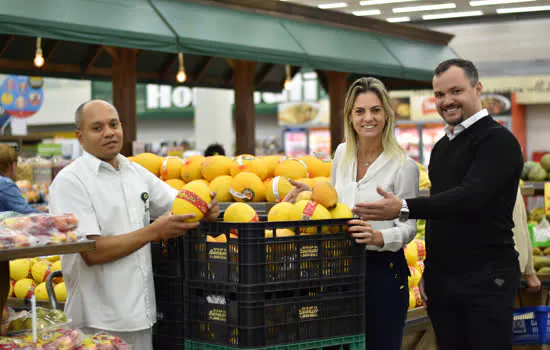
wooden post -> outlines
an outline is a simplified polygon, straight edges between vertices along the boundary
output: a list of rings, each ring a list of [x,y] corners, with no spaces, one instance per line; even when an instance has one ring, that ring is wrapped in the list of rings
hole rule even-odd
[[[348,86],[347,79],[349,75],[348,73],[329,71],[324,72],[327,78],[328,92],[330,104],[330,124],[331,146],[331,152],[334,153],[338,145],[344,141],[344,114],[345,98]]]
[[[136,50],[125,48],[106,48],[112,58],[112,81],[113,103],[117,110],[122,124],[124,135],[123,147],[121,153],[126,156],[132,156],[132,145],[136,138],[136,79],[137,75],[136,68]]]
[[[255,110],[254,101],[255,79],[255,69],[256,63],[254,62],[239,60],[232,60],[231,64],[233,71],[233,81],[235,93],[235,120],[236,146],[235,155],[248,154],[255,155]]]

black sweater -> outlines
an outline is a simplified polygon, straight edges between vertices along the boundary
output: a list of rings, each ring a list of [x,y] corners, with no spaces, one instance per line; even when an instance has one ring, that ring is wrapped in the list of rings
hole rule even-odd
[[[411,218],[428,218],[426,229],[427,266],[444,270],[463,269],[467,266],[474,267],[480,262],[489,261],[508,261],[516,257],[512,230],[514,226],[512,213],[516,198],[518,184],[523,165],[523,158],[519,144],[513,134],[488,115],[457,135],[451,142],[446,135],[436,143],[432,152],[429,167],[429,175],[432,185],[430,197],[407,199]]]

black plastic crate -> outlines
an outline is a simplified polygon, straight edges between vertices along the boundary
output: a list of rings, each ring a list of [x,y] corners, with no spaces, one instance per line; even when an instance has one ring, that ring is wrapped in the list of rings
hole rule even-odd
[[[186,337],[191,340],[243,348],[249,348],[285,344],[360,334],[364,333],[364,278],[351,278],[345,283],[339,283],[311,288],[265,292],[261,286],[249,288],[240,288],[236,291],[228,285],[207,282],[191,283],[186,291]]]
[[[179,322],[175,321],[168,321],[158,320],[156,324],[153,327],[153,348],[156,350],[174,350],[179,349],[183,350],[185,347],[185,338],[184,333],[185,325],[183,321]]]
[[[186,279],[192,281],[209,281],[248,285],[293,282],[365,275],[365,256],[364,245],[357,244],[346,230],[347,219],[330,219],[326,220],[282,222],[232,223],[224,222],[204,223],[198,228],[188,232],[184,238],[186,249],[184,250]],[[214,237],[225,235],[225,243],[207,241],[207,235]],[[293,230],[294,236],[279,237],[281,229]],[[275,232],[273,238],[266,238],[266,229]],[[230,233],[237,233],[239,238],[231,238]]]
[[[155,294],[157,313],[157,320],[162,321],[169,321],[184,322],[184,304],[185,282],[181,277],[159,276],[154,276]]]
[[[167,241],[155,243],[151,243],[151,251],[153,272],[156,275],[180,277],[184,277],[184,241],[182,237],[178,237]]]

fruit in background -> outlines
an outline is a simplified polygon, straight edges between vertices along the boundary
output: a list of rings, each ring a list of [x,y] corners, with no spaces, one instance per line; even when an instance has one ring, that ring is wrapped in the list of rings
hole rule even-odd
[[[332,219],[345,219],[349,218],[349,219],[353,218],[353,214],[350,208],[345,204],[341,202],[338,202],[335,207],[329,210]],[[330,230],[332,233],[343,232],[347,231],[348,226],[343,224],[341,228],[339,225],[335,225],[337,226],[332,226],[331,225]]]
[[[190,157],[184,160],[181,169],[181,178],[186,182],[190,182],[194,180],[202,179],[201,171],[201,167],[202,163],[206,158],[202,156],[193,156],[195,157]]]
[[[418,258],[418,261],[424,261],[426,257],[426,254],[425,241],[416,239],[409,243],[415,245],[416,245]]]
[[[535,208],[531,210],[528,214],[528,218],[530,221],[534,221],[538,224],[542,219],[544,216],[545,218],[545,213],[544,208],[542,208],[538,207],[540,208]]]
[[[312,198],[312,192],[310,191],[301,191],[296,198],[296,202],[302,200],[311,200]]]
[[[521,179],[525,180],[529,180],[529,173],[532,167],[534,167],[537,163],[533,161],[528,161],[524,163],[524,167],[523,167],[521,175]]]
[[[287,202],[282,202],[273,206],[270,210],[268,214],[268,222],[283,221],[288,221],[290,212],[294,207],[293,203]]]
[[[325,172],[324,166],[325,166],[323,162],[317,158],[313,156],[307,155],[309,156],[304,156],[299,158],[299,160],[303,161],[306,165],[309,173],[309,177],[313,178],[314,177],[320,176],[324,176]]]
[[[312,195],[311,199],[316,202],[322,205],[326,208],[332,208],[337,204],[338,200],[338,194],[335,188],[331,183],[325,182],[319,182],[314,185],[312,189]]]
[[[423,305],[423,304],[420,292],[419,287],[413,287],[411,290],[415,298],[416,303],[415,307],[418,307]]]
[[[48,299],[48,294],[46,288],[46,283],[42,282],[36,286],[35,291],[36,299],[39,300],[47,301]]]
[[[181,179],[181,170],[183,163],[181,159],[177,157],[167,157],[163,159],[163,161],[160,170],[160,178],[165,181],[172,179]]]
[[[550,267],[550,257],[544,256],[534,256],[533,259],[534,263],[534,267],[538,272],[541,268],[546,267]]]
[[[177,190],[180,190],[185,184],[185,182],[183,180],[179,179],[170,179],[165,181],[168,185]]]
[[[408,278],[408,284],[409,288],[417,287],[422,276],[422,274],[420,270],[415,266],[409,266],[410,275]]]
[[[227,238],[225,234],[220,234],[219,236],[215,237],[215,240],[220,243],[227,243]]]
[[[266,200],[269,202],[280,202],[293,188],[288,179],[282,176],[278,176],[270,180],[266,185]]]
[[[172,209],[172,213],[176,215],[183,214],[194,213],[195,217],[186,221],[193,222],[200,221],[204,216],[208,210],[208,204],[211,202],[210,191],[209,187],[203,183],[198,181],[193,181],[182,188],[179,192],[173,203]]]
[[[415,266],[415,265],[418,260],[418,249],[416,245],[410,243],[406,245],[404,249],[406,261],[409,266]]]
[[[210,190],[216,193],[216,199],[220,202],[232,202],[233,198],[230,192],[231,184],[233,180],[232,176],[227,175],[223,175],[214,179],[209,185]]]
[[[214,179],[219,176],[226,175],[230,175],[230,170],[234,162],[229,158],[225,156],[216,155],[207,157],[202,163],[201,168],[201,173],[203,178],[210,182]]]
[[[307,166],[303,161],[293,158],[282,158],[279,163],[275,167],[274,172],[274,176],[284,176],[296,180],[302,178],[309,177]]]
[[[409,310],[415,308],[416,306],[416,297],[414,291],[410,289],[409,292],[409,306],[408,308]]]
[[[310,220],[323,220],[331,218],[330,212],[324,207],[320,204],[316,202],[312,201],[307,201],[303,200],[296,203],[292,209],[289,214],[289,220],[293,221]],[[313,234],[317,233],[317,227],[300,227],[300,232],[307,234]],[[329,233],[329,227],[323,227],[322,230],[323,233]]]
[[[52,270],[52,265],[49,261],[45,260],[41,260],[41,261],[34,263],[33,264],[31,269],[33,278],[37,283],[41,283],[46,281],[47,277],[51,274]]]
[[[254,222],[258,222],[259,220],[258,216],[255,210],[249,205],[245,203],[234,203],[229,205],[225,211],[223,218],[225,222],[237,222],[241,223]]]
[[[533,250],[533,255],[536,256],[540,256],[544,255],[540,248],[538,247],[534,247]]]
[[[16,282],[13,289],[14,289],[14,295],[18,298],[24,299],[25,298],[30,299],[34,293],[35,287],[36,287],[35,282],[35,281],[29,278],[25,278]]]
[[[295,236],[295,234],[292,230],[288,229],[276,229],[275,236],[275,237],[279,238],[280,237],[288,237]],[[266,229],[265,232],[265,238],[274,238],[274,231],[269,229]]]
[[[543,155],[540,161],[540,164],[542,168],[548,172],[550,172],[550,153],[545,153],[547,154]]]
[[[542,168],[540,164],[536,163],[529,171],[528,176],[528,180],[533,181],[543,181],[547,179],[548,175],[547,171],[546,170]]]
[[[319,172],[313,176],[311,177],[323,177],[330,178],[332,170],[332,160],[328,159],[324,159],[326,160],[321,160],[322,164],[322,166]]]
[[[54,263],[58,261],[60,261],[60,256],[58,255],[49,255],[51,256],[47,256],[46,259],[51,262]]]
[[[266,156],[261,158],[263,161],[266,167],[266,177],[269,178],[273,177],[275,175],[273,175],[275,167],[280,161],[282,157],[283,156],[277,155],[273,155],[271,156]]]
[[[78,226],[78,220],[75,215],[71,214],[64,214],[66,215],[53,216],[51,217],[53,220],[55,227],[58,231],[65,232],[67,232],[74,229]]]
[[[238,174],[242,172],[248,172],[256,174],[262,181],[267,177],[268,171],[265,162],[261,159],[253,157],[238,156],[232,166],[230,170],[230,174],[234,177]]]
[[[9,262],[10,270],[10,278],[16,281],[18,281],[26,278],[32,276],[32,272],[31,269],[32,265],[30,259],[17,259]]]
[[[66,301],[67,295],[66,287],[65,282],[62,282],[55,285],[54,290],[55,295],[57,300],[62,302]]]
[[[259,177],[253,173],[245,172],[241,172],[234,177],[231,183],[231,187],[230,192],[234,200],[238,202],[261,202],[265,201],[265,185]]]
[[[542,253],[544,255],[550,255],[550,247],[546,247],[546,249],[545,247]]]
[[[417,261],[416,266],[418,270],[419,270],[421,274],[423,274],[425,269],[424,261]]]
[[[148,170],[156,176],[160,176],[160,171],[163,160],[163,158],[154,154],[145,152],[138,155],[134,157],[134,162],[142,166]]]
[[[315,184],[321,182],[326,182],[331,183],[331,181],[329,177],[316,177],[314,178],[313,179],[313,184]]]
[[[16,281],[11,279],[10,280],[10,284],[9,291],[7,297],[14,297],[14,288]]]
[[[540,274],[550,274],[550,267],[543,267],[539,269],[538,269],[537,273]]]
[[[206,241],[210,243],[217,243],[217,242],[216,238],[212,237],[214,236],[208,235],[206,237]]]
[[[421,164],[417,162],[416,163],[419,169],[419,188],[422,189],[427,189],[431,188],[431,182],[429,178],[429,174],[422,164]]]
[[[296,181],[304,183],[308,185],[310,189],[312,188],[315,183],[314,179],[312,178],[300,178],[296,180]]]

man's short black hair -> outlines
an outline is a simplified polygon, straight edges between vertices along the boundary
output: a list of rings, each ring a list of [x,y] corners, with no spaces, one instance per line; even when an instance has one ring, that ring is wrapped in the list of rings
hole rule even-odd
[[[443,73],[447,71],[450,67],[455,66],[461,68],[464,72],[466,76],[470,81],[473,87],[479,81],[479,77],[477,69],[471,61],[463,59],[450,59],[440,63],[435,70],[434,73],[435,76],[439,76]]]
[[[221,155],[225,156],[225,151],[222,145],[215,143],[217,144],[212,144],[208,146],[204,152],[204,156]]]

